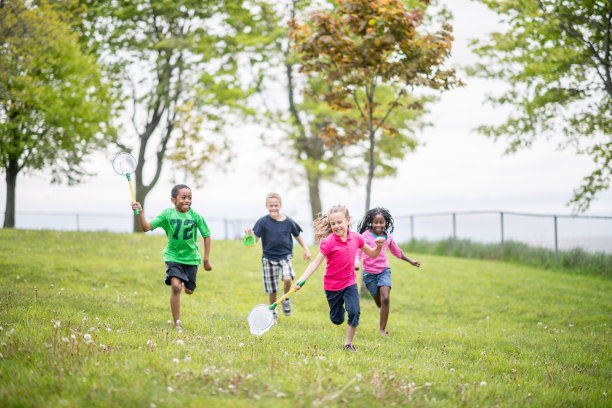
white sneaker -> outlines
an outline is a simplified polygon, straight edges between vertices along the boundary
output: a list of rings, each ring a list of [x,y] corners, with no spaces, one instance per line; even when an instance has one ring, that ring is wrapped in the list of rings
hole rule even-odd
[[[276,310],[274,310],[272,311],[273,317],[273,323],[271,324],[276,325],[278,321],[278,318]]]

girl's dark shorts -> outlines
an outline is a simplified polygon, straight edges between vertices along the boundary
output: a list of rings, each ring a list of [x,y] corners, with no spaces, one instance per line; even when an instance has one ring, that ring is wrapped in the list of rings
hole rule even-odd
[[[354,284],[339,291],[325,291],[330,310],[330,320],[337,325],[342,324],[345,318],[345,313],[348,313],[348,317],[347,324],[357,328],[359,322],[360,312],[359,295],[357,285]]]
[[[171,277],[176,277],[180,279],[184,283],[184,287],[189,290],[193,291],[196,287],[196,277],[197,273],[198,265],[187,265],[179,263],[173,262],[165,262],[166,266],[166,272],[165,285],[171,285]]]

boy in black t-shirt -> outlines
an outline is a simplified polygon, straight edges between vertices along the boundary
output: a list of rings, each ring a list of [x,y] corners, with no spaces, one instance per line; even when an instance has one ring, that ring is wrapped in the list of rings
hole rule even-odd
[[[259,219],[251,231],[250,227],[245,229],[245,233],[252,233],[257,241],[261,237],[263,250],[262,261],[264,291],[269,294],[270,305],[276,302],[280,275],[283,280],[285,293],[290,291],[292,280],[296,277],[292,265],[293,236],[305,250],[303,256],[306,261],[311,259],[310,251],[299,234],[302,230],[297,223],[280,212],[281,204],[281,196],[276,193],[271,193],[266,196],[266,204],[269,214]],[[282,303],[283,314],[287,316],[291,315],[291,306],[290,299],[286,298]],[[276,313],[274,309],[274,318],[276,323]]]

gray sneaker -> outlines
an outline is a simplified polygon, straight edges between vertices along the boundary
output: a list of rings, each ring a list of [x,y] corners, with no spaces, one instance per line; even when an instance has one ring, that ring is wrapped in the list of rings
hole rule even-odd
[[[276,325],[278,321],[278,318],[276,310],[273,310],[272,312],[273,318],[273,320],[272,325]]]
[[[292,309],[291,308],[291,303],[290,298],[287,298],[280,303],[282,303],[282,307],[283,313],[285,316],[290,316],[291,314]]]

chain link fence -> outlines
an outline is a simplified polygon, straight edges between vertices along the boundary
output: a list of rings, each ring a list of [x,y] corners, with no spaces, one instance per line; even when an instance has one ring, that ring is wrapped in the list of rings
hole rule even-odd
[[[581,216],[525,213],[498,211],[464,211],[454,212],[413,214],[396,216],[394,236],[397,242],[406,242],[414,239],[432,241],[448,239],[466,239],[474,242],[489,243],[499,243],[503,250],[504,243],[510,241],[522,242],[532,246],[552,249],[556,251],[580,248],[588,252],[599,252],[612,253],[612,217],[602,216]],[[40,229],[90,231],[105,231],[127,233],[132,231],[133,216],[129,214],[50,212],[16,212],[16,227],[26,229]],[[254,225],[256,218],[231,219],[223,218],[205,217],[214,239],[241,239],[245,227]],[[306,243],[313,244],[312,222],[295,219],[304,230],[303,235]],[[152,233],[164,234],[160,229]]]

